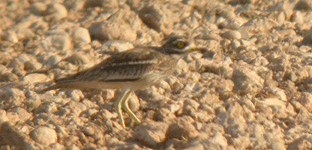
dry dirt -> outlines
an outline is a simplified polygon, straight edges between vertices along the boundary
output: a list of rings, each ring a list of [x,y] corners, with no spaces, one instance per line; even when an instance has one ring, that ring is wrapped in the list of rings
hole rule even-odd
[[[91,149],[200,149],[224,149],[229,150],[240,149],[262,149],[285,150],[312,149],[312,66],[312,28],[312,0],[159,0],[153,1],[139,0],[0,0],[0,150],[21,149],[64,149],[68,150]],[[52,83],[56,79],[93,66],[111,55],[140,45],[151,46],[161,45],[164,38],[171,33],[187,34],[193,37],[201,51],[187,55],[179,64],[176,72],[158,85],[137,92],[131,98],[130,107],[143,122],[137,125],[125,114],[127,128],[123,129],[119,123],[118,115],[112,108],[113,102],[121,92],[117,90],[93,90],[63,89],[50,91],[40,95],[36,92]]]

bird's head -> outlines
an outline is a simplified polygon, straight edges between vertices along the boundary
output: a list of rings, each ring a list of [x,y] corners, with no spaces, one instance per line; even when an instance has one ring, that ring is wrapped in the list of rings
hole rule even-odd
[[[192,39],[186,38],[182,36],[175,35],[171,35],[164,40],[166,41],[162,46],[162,48],[164,53],[173,54],[186,54],[188,53],[196,50],[196,46],[194,41]]]

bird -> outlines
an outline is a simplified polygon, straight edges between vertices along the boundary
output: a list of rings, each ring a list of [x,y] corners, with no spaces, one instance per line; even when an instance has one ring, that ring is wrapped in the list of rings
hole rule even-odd
[[[135,120],[136,124],[140,124],[141,122],[139,118],[133,113],[129,107],[128,103],[130,95],[135,91],[149,87],[158,83],[163,79],[172,74],[176,69],[178,62],[187,54],[196,50],[195,42],[189,38],[175,34],[171,34],[167,39],[162,46],[158,47],[154,46],[154,47],[141,46],[118,53],[114,54],[93,67],[79,72],[73,75],[59,79],[56,79],[54,84],[42,90],[41,93],[51,90],[60,89],[118,89],[122,90],[122,94],[118,97],[114,103],[114,109],[117,111],[121,126],[125,128],[125,122],[122,113],[123,113],[122,108],[133,119]]]

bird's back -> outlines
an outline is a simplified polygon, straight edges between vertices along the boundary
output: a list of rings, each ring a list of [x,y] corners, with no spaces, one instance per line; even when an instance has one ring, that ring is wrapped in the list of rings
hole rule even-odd
[[[120,85],[129,84],[135,84],[135,86],[141,86],[143,88],[147,86],[153,85],[166,76],[171,73],[174,68],[177,61],[172,59],[170,56],[160,52],[153,48],[141,47],[143,48],[135,48],[130,50],[115,54],[103,61],[97,65],[88,69],[77,73],[71,76],[55,80],[56,84],[42,91],[46,91],[59,88],[77,88],[81,89],[98,88],[124,88]],[[103,85],[106,84],[107,86]]]

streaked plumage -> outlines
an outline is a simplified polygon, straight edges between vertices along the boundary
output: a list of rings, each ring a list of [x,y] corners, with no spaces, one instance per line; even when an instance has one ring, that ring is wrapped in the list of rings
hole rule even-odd
[[[114,55],[101,62],[93,67],[68,77],[56,80],[54,85],[43,90],[43,92],[46,91],[61,88],[93,89],[122,89],[124,92],[122,96],[116,101],[115,106],[119,115],[123,128],[125,126],[121,112],[121,108],[124,108],[127,113],[139,123],[141,122],[128,107],[128,99],[131,93],[136,90],[151,86],[157,83],[162,79],[170,74],[174,71],[179,60],[170,56],[173,55],[177,55],[184,54],[193,50],[194,46],[183,38],[178,36],[173,36],[161,47],[143,47],[131,49]]]

